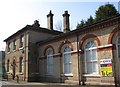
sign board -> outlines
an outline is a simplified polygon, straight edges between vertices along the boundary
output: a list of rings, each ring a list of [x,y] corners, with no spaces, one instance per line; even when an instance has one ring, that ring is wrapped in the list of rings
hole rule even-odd
[[[104,59],[100,60],[100,72],[101,76],[112,76],[113,75],[112,68],[112,59]]]

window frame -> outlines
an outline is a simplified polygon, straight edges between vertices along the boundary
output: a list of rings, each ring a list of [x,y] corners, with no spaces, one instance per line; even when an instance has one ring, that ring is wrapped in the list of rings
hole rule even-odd
[[[63,54],[63,71],[64,75],[68,76],[67,75],[69,76],[70,74],[72,77],[72,61],[71,48],[68,46],[67,45],[64,49]],[[65,63],[65,55],[67,55],[67,53],[70,57],[68,60],[70,61]],[[67,71],[65,67],[68,66],[69,67],[68,70],[69,68],[68,72],[64,72]],[[69,52],[69,49],[66,53],[65,50],[67,48],[71,49],[70,50]]]
[[[19,48],[23,48],[24,42],[23,38],[24,40],[24,35],[21,35],[20,37],[20,41],[19,45],[20,43]]]
[[[16,43],[16,39],[14,39],[13,42],[13,50],[16,50],[16,46],[17,44]]]
[[[84,47],[85,55],[84,53],[85,59],[84,58],[85,66],[85,74],[86,76],[89,75],[87,76],[92,75],[97,75],[95,76],[99,75],[99,69],[98,60],[97,49],[95,41],[91,40],[87,42],[86,43]],[[91,63],[92,67],[91,66],[92,72],[88,72],[88,69],[87,64],[90,63]],[[87,51],[90,51],[90,55],[91,55],[90,59],[91,60],[87,61],[87,53],[86,55]],[[89,42],[91,44],[92,41],[94,44],[94,46],[91,45],[90,47],[86,48],[86,47],[88,44]],[[94,63],[97,64],[97,67],[95,71],[94,72],[93,67],[96,67],[93,65]],[[91,57],[95,54],[92,53],[95,49],[95,53],[96,57],[94,57],[96,59],[93,59],[93,57]],[[90,67],[90,66],[89,65],[89,67]]]
[[[53,50],[49,49],[47,55],[47,75],[53,75],[53,67],[54,63],[53,56]],[[48,53],[51,52],[50,54]],[[50,60],[50,61],[49,62],[49,60]]]
[[[7,72],[11,71],[10,70],[10,60],[8,58],[7,63]]]
[[[19,59],[19,73],[22,73],[23,71],[23,58],[21,56]]]
[[[7,52],[10,52],[11,48],[11,43],[9,42],[8,41]]]

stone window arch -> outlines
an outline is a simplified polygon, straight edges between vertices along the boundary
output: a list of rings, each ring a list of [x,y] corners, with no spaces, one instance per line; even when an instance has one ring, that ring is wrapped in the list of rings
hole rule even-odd
[[[88,34],[86,35],[81,39],[79,43],[79,47],[80,49],[84,49],[84,44],[87,40],[91,40],[91,39],[95,40],[97,44],[95,45],[100,46],[101,44],[100,40],[96,35],[92,34]]]
[[[71,42],[67,40],[63,41],[60,45],[58,49],[58,53],[59,53],[63,52],[64,48],[63,50],[64,46],[68,45],[71,49],[72,52],[73,50],[73,46]]]
[[[120,33],[117,32],[120,32],[120,30],[117,26],[117,29],[115,26],[115,28],[110,34],[108,40],[108,44],[110,44],[114,43],[114,39],[115,39],[117,35],[118,37],[118,33],[119,35]]]

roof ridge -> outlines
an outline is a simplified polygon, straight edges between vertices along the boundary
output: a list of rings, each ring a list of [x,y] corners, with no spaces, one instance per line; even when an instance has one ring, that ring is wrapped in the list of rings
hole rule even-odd
[[[26,26],[16,32],[10,36],[6,39],[3,41],[5,42],[10,39],[19,34],[27,30],[31,30],[39,32],[43,32],[47,33],[58,34],[62,33],[62,32],[55,30],[50,30],[46,28],[33,26],[31,25],[26,25]]]

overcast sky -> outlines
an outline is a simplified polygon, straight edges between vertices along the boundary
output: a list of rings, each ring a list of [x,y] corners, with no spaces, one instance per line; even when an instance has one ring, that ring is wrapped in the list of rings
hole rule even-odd
[[[47,20],[46,16],[49,12],[51,10],[54,15],[53,19],[54,21],[54,25],[63,21],[63,19],[62,14],[63,14],[65,10],[69,10],[68,11],[70,15],[70,23],[71,29],[75,29],[76,25],[83,19],[86,20],[91,14],[94,18],[95,16],[95,12],[98,8],[100,6],[105,4],[109,2],[109,3],[113,4],[116,8],[118,11],[118,1],[120,0],[113,0],[109,1],[105,0],[86,0],[81,0],[81,2],[78,0],[74,0],[74,3],[73,0],[53,0],[43,0],[45,1],[37,0],[1,0],[0,3],[0,50],[5,50],[5,43],[3,43],[4,38],[5,39],[19,30],[26,26],[27,24],[32,25],[34,22],[34,20],[39,20],[39,22],[41,27],[47,27]],[[100,1],[102,2],[97,2]],[[60,2],[61,1],[63,2]],[[54,28],[55,30],[55,27]]]

